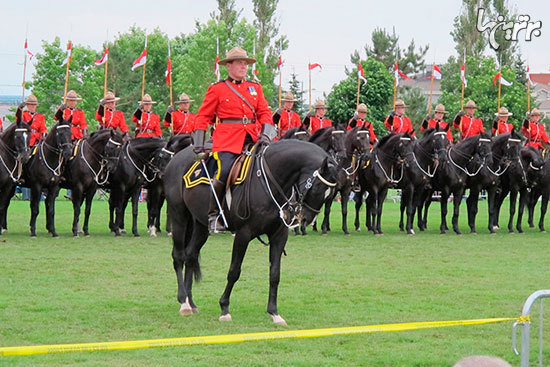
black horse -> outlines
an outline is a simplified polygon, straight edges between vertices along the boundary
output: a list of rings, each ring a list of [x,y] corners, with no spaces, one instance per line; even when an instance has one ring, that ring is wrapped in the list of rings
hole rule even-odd
[[[544,164],[543,158],[540,152],[536,149],[532,147],[524,147],[520,149],[517,156],[512,158],[508,168],[501,178],[499,188],[496,199],[496,217],[495,224],[498,228],[498,223],[500,209],[505,197],[509,194],[510,205],[509,214],[508,229],[509,233],[513,233],[513,222],[516,209],[516,204],[518,192],[520,196],[518,216],[516,226],[518,232],[523,234],[522,223],[522,219],[524,208],[528,203],[531,195],[532,190],[540,181],[543,173],[542,168]],[[518,138],[517,150],[519,149],[519,140]]]
[[[104,129],[93,133],[88,137],[77,142],[74,155],[66,165],[63,174],[65,181],[60,186],[71,190],[71,197],[74,213],[72,227],[73,236],[78,236],[79,226],[79,218],[82,204],[86,200],[84,224],[82,230],[85,235],[89,236],[88,226],[91,209],[92,200],[98,188],[106,184],[110,174],[116,167],[122,144],[122,135],[112,129]]]
[[[47,136],[37,144],[33,150],[33,154],[24,166],[23,172],[24,186],[31,188],[31,198],[30,205],[31,209],[30,232],[32,237],[36,237],[36,219],[39,213],[39,205],[41,196],[44,190],[46,195],[45,203],[46,213],[46,227],[49,233],[54,237],[58,236],[55,230],[55,199],[58,195],[60,184],[62,177],[63,166],[69,159],[72,151],[71,134],[72,117],[68,120],[63,120],[61,115],[60,121],[53,126]]]
[[[307,130],[300,126],[301,127],[296,127],[288,130],[281,138],[281,140],[292,139],[307,141],[309,140],[310,136]]]
[[[310,223],[319,212],[319,209],[334,187],[337,174],[336,163],[320,148],[313,144],[292,140],[283,140],[264,147],[257,147],[249,173],[244,183],[230,188],[231,203],[223,203],[228,222],[229,228],[235,234],[231,261],[225,290],[220,299],[221,313],[220,320],[232,320],[229,311],[229,301],[231,292],[240,275],[242,262],[250,241],[263,234],[267,235],[269,244],[270,276],[270,286],[267,310],[275,323],[285,324],[285,320],[279,316],[277,308],[277,293],[280,276],[280,261],[288,236],[288,228],[297,223],[303,218]],[[178,300],[181,304],[180,314],[185,315],[198,311],[193,301],[192,294],[193,275],[199,281],[201,274],[198,255],[208,236],[207,217],[209,197],[212,189],[207,185],[199,185],[189,189],[184,187],[182,176],[197,159],[190,146],[174,156],[165,171],[164,185],[172,227],[173,250],[172,255],[178,283]]]
[[[138,209],[138,203],[140,191],[143,185],[154,181],[159,171],[155,165],[154,160],[166,144],[166,140],[159,138],[139,138],[129,140],[124,144],[121,150],[117,166],[111,175],[108,186],[111,190],[109,198],[109,208],[110,212],[109,225],[109,229],[119,237],[124,230],[124,212],[130,198],[132,199],[132,232],[134,236],[139,236],[137,227]]]
[[[324,217],[322,225],[322,234],[326,234],[330,229],[330,213],[333,201],[338,193],[340,193],[342,214],[342,229],[345,234],[349,234],[347,223],[347,208],[353,182],[359,168],[367,160],[370,153],[370,134],[368,128],[357,126],[346,133],[344,140],[344,144],[346,156],[338,160],[338,164],[339,172],[336,186],[333,195],[326,200],[324,208]]]
[[[534,210],[539,198],[541,198],[540,216],[538,225],[540,232],[546,232],[544,222],[550,196],[550,154],[546,154],[544,158],[544,164],[541,170],[538,182],[534,185],[528,204],[528,222],[530,228],[534,228]]]
[[[414,234],[413,224],[415,212],[425,196],[427,192],[431,192],[432,180],[436,173],[439,166],[440,155],[445,154],[449,143],[447,136],[447,131],[449,127],[441,129],[438,124],[435,128],[427,129],[422,139],[415,141],[412,150],[406,159],[404,179],[397,186],[401,189],[400,216],[399,228],[402,232],[405,228],[408,234]],[[405,209],[407,215],[406,226],[404,226],[404,215]]]
[[[16,185],[21,177],[22,173],[23,165],[29,158],[30,154],[29,144],[31,132],[30,128],[27,123],[23,122],[18,118],[16,122],[8,127],[0,136],[0,234],[7,230],[7,212],[10,201],[14,194]]]
[[[441,192],[440,200],[441,212],[440,234],[444,234],[448,230],[447,221],[447,211],[448,199],[453,193],[453,204],[454,208],[453,212],[452,223],[453,229],[456,234],[461,234],[458,224],[459,212],[468,177],[476,176],[481,170],[485,166],[487,157],[491,154],[491,141],[489,137],[485,132],[465,139],[454,146],[449,148],[443,157],[440,156],[439,167],[432,181],[432,189]],[[431,196],[434,191],[427,191],[419,206],[419,225],[422,229],[426,229],[428,209],[431,203]]]
[[[365,191],[368,192],[366,203],[367,208],[366,213],[366,228],[376,234],[382,234],[381,227],[381,220],[383,203],[387,195],[387,192],[390,187],[395,187],[404,178],[404,161],[406,157],[412,150],[412,136],[408,133],[403,134],[389,134],[382,138],[375,146],[373,150],[369,161],[367,161],[365,166],[360,168],[359,173],[360,192],[356,196],[356,204],[355,227],[356,231],[360,230],[359,214]]]
[[[163,186],[163,180],[164,170],[174,154],[182,150],[193,143],[190,134],[180,134],[172,136],[166,145],[158,154],[159,154],[156,160],[157,166],[159,172],[155,180],[145,185],[147,191],[147,195],[146,199],[147,203],[148,218],[147,227],[151,237],[157,237],[157,232],[161,232],[160,223],[160,217],[161,209],[164,203],[165,198]],[[167,229],[170,233],[170,226],[167,219]]]

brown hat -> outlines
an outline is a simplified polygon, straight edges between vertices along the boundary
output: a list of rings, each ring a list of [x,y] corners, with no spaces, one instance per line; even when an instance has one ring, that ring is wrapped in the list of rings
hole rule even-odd
[[[395,103],[395,107],[397,108],[398,107],[406,107],[404,108],[408,107],[404,102],[403,100],[399,99],[397,99]]]
[[[495,113],[495,115],[500,117],[505,116],[511,116],[514,114],[510,113],[506,107],[501,107],[498,113]]]
[[[474,101],[472,100],[470,100],[466,103],[465,108],[477,108],[477,107]]]
[[[362,103],[358,105],[356,110],[358,111],[356,112],[362,112],[366,113],[367,112],[367,108],[366,104]]]
[[[248,64],[252,64],[256,62],[257,61],[253,58],[248,57],[248,56],[245,50],[239,47],[234,47],[234,48],[228,51],[226,55],[226,58],[219,61],[218,63],[221,65],[225,65],[230,62],[237,60],[245,60]]]
[[[152,100],[151,96],[149,94],[145,94],[142,98],[141,104],[156,104],[157,102]]]
[[[532,112],[531,110],[531,116],[538,115],[540,116],[541,115],[540,111],[536,108],[533,108]],[[30,99],[30,96],[29,97]]]
[[[71,100],[80,101],[83,99],[79,97],[78,97],[77,93],[73,90],[71,90],[67,93],[66,98],[67,100]]]
[[[282,101],[285,101],[294,102],[298,100],[294,99],[294,95],[290,92],[288,92],[283,96]]]
[[[25,102],[26,102],[27,105],[31,104],[32,105],[37,105],[39,104],[37,98],[32,94],[28,96]]]
[[[326,109],[329,107],[325,105],[325,101],[321,99],[319,100],[317,100],[314,106],[315,109]]]
[[[100,103],[103,104],[111,102],[115,102],[119,100],[120,100],[120,98],[115,96],[115,94],[114,93],[109,91],[110,92],[107,92],[104,98],[100,100]]]
[[[445,106],[443,104],[439,104],[437,105],[436,106],[434,112],[439,113],[437,112],[442,113],[444,114],[449,112],[445,110]]]
[[[178,103],[186,103],[194,101],[195,100],[190,99],[188,95],[185,93],[183,93],[179,96],[179,100],[175,102]]]

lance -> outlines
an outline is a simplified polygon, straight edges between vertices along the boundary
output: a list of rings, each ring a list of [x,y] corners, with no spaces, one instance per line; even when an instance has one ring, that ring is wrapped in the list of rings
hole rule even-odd
[[[174,106],[173,105],[173,86],[172,73],[171,56],[170,41],[168,41],[168,62],[170,66],[169,75],[169,79],[170,99],[170,105]]]
[[[25,40],[24,60],[23,76],[22,85],[22,102],[24,102],[25,96],[25,85],[26,73],[27,55],[27,37]]]
[[[393,110],[395,110],[396,98],[397,82],[397,75],[394,75],[394,82],[393,99]]]
[[[359,104],[360,90],[360,79],[359,74],[360,76],[360,72],[358,69],[357,78],[357,87],[356,104],[356,109],[357,109]],[[359,59],[359,63],[361,62]]]
[[[72,59],[72,44],[70,40],[69,41],[68,46],[69,50],[67,63],[66,66],[65,81],[63,102],[65,105],[66,101],[67,90],[68,88],[69,74],[70,63]]]
[[[462,76],[462,69],[461,72],[461,110],[465,109],[464,108],[464,98],[465,80],[465,71],[466,53],[466,49],[464,49],[464,56],[463,60],[464,72]]]
[[[143,66],[142,75],[142,86],[141,95],[141,99],[143,99],[145,87],[145,83],[146,69],[147,61],[146,61]],[[145,52],[147,49],[147,38],[148,36],[146,32],[145,37]]]
[[[500,111],[501,94],[501,80],[502,76],[501,73],[501,69],[499,72],[499,78],[498,83],[499,81],[498,88],[498,96],[497,111],[497,113],[499,109]]]
[[[527,86],[527,111],[529,114],[530,110],[530,79],[529,66],[527,69],[527,78],[526,82]]]
[[[278,96],[278,106],[279,110],[281,108],[282,88],[282,79],[281,62],[282,44],[282,40],[280,40],[279,47],[279,61],[278,65],[279,69],[279,77]]]
[[[434,68],[432,65],[432,74],[430,86],[430,90],[428,106],[428,114],[431,114],[432,102],[433,86],[435,77],[434,76]]]
[[[312,107],[311,109],[311,64],[309,61],[308,65],[309,73],[309,107],[308,112],[311,111]]]
[[[108,84],[108,65],[109,59],[108,55],[109,49],[108,45],[106,45],[106,50],[107,60],[105,61],[104,78],[104,99],[105,97],[107,92]]]

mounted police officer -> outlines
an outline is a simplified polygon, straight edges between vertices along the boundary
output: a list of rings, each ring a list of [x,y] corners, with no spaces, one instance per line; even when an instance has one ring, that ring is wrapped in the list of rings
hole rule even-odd
[[[233,162],[242,153],[244,146],[248,143],[255,143],[259,139],[266,143],[272,140],[277,134],[277,130],[272,121],[272,116],[260,84],[244,79],[247,74],[248,66],[256,61],[248,56],[246,51],[238,46],[228,51],[226,58],[218,62],[227,67],[229,77],[214,84],[210,85],[198,112],[193,136],[194,152],[204,152],[205,135],[209,124],[214,124],[216,116],[219,120],[212,135],[212,148],[213,156],[217,163],[218,170],[213,183],[213,190],[221,204],[226,188],[226,184]],[[226,228],[220,219],[216,198],[212,196],[210,202],[208,217],[209,223],[209,229],[211,233],[223,232]],[[258,138],[258,128],[261,124],[261,132]]]
[[[506,107],[500,107],[499,112],[495,114],[495,118],[493,122],[492,132],[493,136],[497,136],[497,135],[505,133],[509,133],[513,130],[514,126],[512,123],[508,122],[508,118],[514,114],[510,113]]]
[[[31,129],[31,133],[29,145],[33,146],[42,139],[48,133],[45,122],[45,116],[42,114],[35,111],[39,103],[36,97],[32,94],[27,97],[26,101],[21,103],[18,107],[16,113],[16,117],[20,118],[29,125]]]
[[[283,104],[283,108],[277,109],[273,115],[273,123],[279,127],[279,135],[280,137],[284,136],[287,131],[293,128],[301,127],[302,122],[298,113],[292,111],[293,106],[295,101],[294,96],[291,92],[287,92],[282,99]]]
[[[395,103],[395,110],[390,113],[386,118],[384,123],[386,128],[388,129],[389,133],[394,133],[396,134],[409,132],[412,136],[416,136],[411,122],[410,118],[404,115],[405,111],[408,106],[401,99],[397,99]]]
[[[115,130],[119,128],[122,133],[123,133],[125,137],[128,133],[129,129],[125,122],[124,114],[120,111],[116,111],[116,102],[121,99],[117,97],[113,92],[107,92],[104,98],[100,100],[100,104],[96,112],[95,117],[99,124],[99,129],[111,128]]]
[[[174,110],[173,106],[169,106],[164,118],[164,126],[169,129],[172,125],[172,135],[185,134],[190,134],[194,131],[195,125],[196,115],[189,111],[190,106],[190,102],[193,102],[195,100],[190,99],[188,95],[183,92],[180,96],[178,101],[175,102],[179,104],[179,110]]]
[[[162,132],[160,124],[160,118],[158,114],[152,112],[152,105],[156,103],[156,101],[153,101],[149,94],[145,94],[142,98],[142,100],[136,111],[134,113],[132,117],[132,121],[136,123],[136,138],[147,137],[162,137]]]
[[[66,96],[66,104],[62,104],[59,108],[57,112],[54,117],[55,120],[60,121],[61,119],[65,120],[69,120],[70,117],[72,117],[72,124],[71,128],[72,136],[72,140],[76,140],[81,139],[85,136],[87,136],[87,125],[85,115],[83,110],[76,108],[76,103],[82,100],[77,94],[74,90],[70,90]]]
[[[303,125],[309,132],[312,136],[317,130],[331,126],[332,126],[332,121],[325,117],[326,112],[328,107],[325,103],[325,101],[320,99],[314,104],[315,112],[309,111],[303,121]]]
[[[537,149],[542,150],[544,149],[544,145],[550,145],[550,140],[546,133],[544,124],[540,120],[541,115],[540,111],[536,108],[534,108],[531,113],[527,113],[524,121],[522,126],[522,130],[527,139],[526,146],[531,146]]]
[[[463,139],[483,133],[485,130],[483,124],[483,122],[480,118],[474,117],[474,113],[477,106],[473,100],[469,100],[465,106],[465,111],[459,111],[455,118],[453,122],[453,127],[459,130],[461,139]]]

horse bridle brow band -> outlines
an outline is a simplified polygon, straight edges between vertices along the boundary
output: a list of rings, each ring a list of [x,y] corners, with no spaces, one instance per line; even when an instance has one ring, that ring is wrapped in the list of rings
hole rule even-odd
[[[59,125],[58,124],[57,129],[64,128],[70,128],[70,126],[66,125]]]
[[[109,142],[117,146],[121,146],[122,144],[115,141],[110,138],[108,141]]]
[[[484,138],[480,138],[479,141],[482,142],[491,142],[491,140],[489,139]]]
[[[508,141],[511,142],[516,142],[520,143],[521,141],[522,140],[518,139],[509,138]]]
[[[318,170],[317,170],[313,172],[313,177],[317,177],[321,182],[330,187],[335,187],[336,185],[336,183],[332,183],[327,180],[321,176],[321,175]]]

